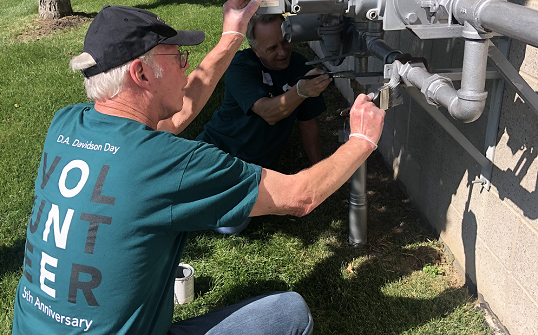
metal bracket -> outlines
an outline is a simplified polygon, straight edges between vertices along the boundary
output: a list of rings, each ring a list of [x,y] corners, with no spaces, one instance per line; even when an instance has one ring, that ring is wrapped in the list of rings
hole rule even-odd
[[[407,25],[406,28],[412,31],[415,35],[421,39],[432,39],[451,38],[455,38],[462,37],[463,27],[462,25]]]
[[[492,64],[508,83],[510,83],[526,103],[538,114],[538,96],[526,81],[523,79],[519,73],[505,57],[508,53],[507,51],[505,55],[490,41],[488,56]]]

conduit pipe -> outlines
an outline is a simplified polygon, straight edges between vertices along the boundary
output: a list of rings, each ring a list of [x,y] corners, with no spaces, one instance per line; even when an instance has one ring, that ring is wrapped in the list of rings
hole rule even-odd
[[[489,41],[487,38],[481,38],[470,24],[466,23],[464,31],[465,43],[463,64],[461,85],[461,89],[456,92],[450,79],[436,74],[430,74],[422,63],[408,63],[400,66],[398,72],[406,85],[410,86],[414,86],[421,90],[428,102],[433,105],[441,105],[447,108],[451,116],[460,121],[467,123],[475,121],[483,112],[487,95],[485,89],[486,71]]]
[[[396,56],[402,54],[402,52],[398,50],[392,48],[383,40],[384,34],[382,27],[382,22],[369,21],[367,31],[365,34],[365,40],[367,49],[370,55],[382,60],[384,64],[392,64],[394,61]]]

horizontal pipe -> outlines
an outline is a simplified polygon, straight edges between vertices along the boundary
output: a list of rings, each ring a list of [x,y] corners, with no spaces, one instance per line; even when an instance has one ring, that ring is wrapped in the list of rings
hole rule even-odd
[[[390,64],[394,61],[396,56],[402,54],[402,52],[394,49],[389,46],[383,39],[377,38],[374,38],[367,40],[367,48],[370,54],[375,57],[381,60],[386,64]]]
[[[531,45],[538,47],[538,11],[519,5],[503,1],[495,1],[491,0],[480,5],[477,11],[477,20],[479,25],[487,29],[524,42]]]

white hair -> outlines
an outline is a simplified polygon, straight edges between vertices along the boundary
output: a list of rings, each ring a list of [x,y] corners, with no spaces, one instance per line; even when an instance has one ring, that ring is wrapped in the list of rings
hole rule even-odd
[[[109,70],[84,79],[84,84],[88,98],[93,101],[100,101],[112,98],[122,91],[125,83],[125,77],[129,70],[132,61],[129,62]],[[70,66],[73,72],[86,69],[96,64],[96,60],[89,54],[85,52],[75,57],[70,61]],[[155,74],[155,78],[160,78],[163,74],[163,69],[155,62],[155,58],[153,57],[154,49],[151,50],[139,57],[141,60],[153,70]]]
[[[258,48],[258,44],[256,40],[255,31],[255,27],[259,24],[265,25],[273,22],[278,20],[285,21],[285,17],[281,14],[254,14],[249,21],[247,27],[246,33],[246,37],[248,42],[251,47],[256,49]]]

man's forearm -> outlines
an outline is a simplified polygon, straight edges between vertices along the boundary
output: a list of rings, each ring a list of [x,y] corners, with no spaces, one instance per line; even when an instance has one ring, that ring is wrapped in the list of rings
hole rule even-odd
[[[213,92],[218,82],[226,70],[242,42],[243,37],[238,34],[227,34],[222,36],[218,44],[209,53],[200,64],[188,77],[188,83],[185,89],[185,96],[183,100],[183,108],[170,118],[159,122],[158,130],[166,130],[178,134],[188,126],[199,113]]]
[[[253,112],[260,116],[268,123],[272,125],[290,115],[305,99],[298,95],[294,85],[290,90],[282,94],[272,98],[262,98],[256,101],[251,108]]]
[[[211,95],[216,85],[226,70],[243,40],[246,30],[248,22],[259,6],[261,0],[227,0],[223,6],[223,34],[218,44],[204,59],[200,65],[188,76],[188,83],[185,89],[185,95],[182,110],[177,112],[170,118],[159,122],[158,126],[158,130],[167,130],[177,134],[187,127],[199,113]]]
[[[258,198],[250,216],[269,215],[267,214],[303,216],[309,213],[325,200],[348,180],[374,149],[371,143],[352,137],[348,142],[342,145],[334,154],[310,168],[293,175],[284,175],[272,170],[263,169],[262,177],[259,187]]]
[[[326,88],[332,80],[326,75],[321,75],[317,77],[309,80],[301,80],[298,82],[286,92],[276,97],[270,98],[262,98],[255,102],[251,108],[253,112],[259,115],[267,122],[272,125],[288,116],[308,97],[318,97]],[[306,73],[309,74],[321,74],[324,72],[319,69],[313,69]],[[297,88],[301,85],[301,89]]]

